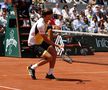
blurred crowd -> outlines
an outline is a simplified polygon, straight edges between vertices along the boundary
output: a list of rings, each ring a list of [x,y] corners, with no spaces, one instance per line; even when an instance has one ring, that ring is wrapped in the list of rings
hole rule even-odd
[[[45,8],[45,4],[52,3],[55,5],[51,7],[53,11],[53,15],[50,21],[49,22],[49,26],[50,24],[53,28],[54,29],[70,31],[86,32],[91,33],[102,33],[107,34],[108,32],[108,0],[93,0],[91,1],[95,1],[95,4],[91,2],[90,1],[90,0],[33,0],[33,1],[29,8],[29,12],[31,24],[32,25],[41,17],[41,13],[44,8]],[[0,32],[6,33],[3,31],[6,26],[7,22],[8,5],[5,3],[3,4],[1,4],[0,17]],[[78,5],[82,5],[85,4],[86,8],[79,11],[78,9]],[[71,7],[67,5],[69,4],[66,3],[70,3],[73,2]],[[60,3],[64,3],[61,8]],[[86,3],[83,3],[84,2]],[[83,4],[80,4],[81,3]]]
[[[34,0],[32,1],[37,1],[39,3],[47,3],[45,2],[54,3],[69,3],[82,4],[89,4],[87,3],[92,4],[97,4],[104,5],[108,5],[108,0]]]
[[[107,34],[108,32],[108,6],[106,6],[102,4],[90,4],[92,3],[86,4],[86,8],[79,11],[77,6],[82,4],[78,4],[74,3],[70,8],[68,5],[69,4],[63,4],[63,7],[61,7],[59,3],[58,2],[58,1],[54,0],[44,0],[48,3],[49,2],[53,2],[54,4],[53,8],[52,6],[53,14],[53,15],[50,21],[49,22],[53,27],[53,29],[63,30],[74,31],[82,32],[95,33],[102,33]],[[32,26],[41,16],[41,11],[43,8],[42,3],[38,3],[37,6],[33,3],[30,7],[30,15]],[[60,1],[64,1],[64,0],[60,0]],[[66,2],[62,2],[64,3]]]

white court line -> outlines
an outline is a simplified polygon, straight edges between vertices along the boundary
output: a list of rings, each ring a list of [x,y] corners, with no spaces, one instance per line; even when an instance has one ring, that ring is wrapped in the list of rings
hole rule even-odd
[[[22,90],[20,89],[15,88],[4,86],[0,86],[0,88],[2,88],[12,90]]]

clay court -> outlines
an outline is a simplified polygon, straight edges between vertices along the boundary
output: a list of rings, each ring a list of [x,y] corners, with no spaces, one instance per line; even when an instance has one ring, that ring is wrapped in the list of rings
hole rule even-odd
[[[57,79],[55,80],[49,80],[45,79],[46,74],[48,70],[48,64],[45,65],[37,69],[36,72],[37,80],[32,80],[28,74],[26,67],[32,63],[34,63],[38,61],[40,59],[36,58],[22,58],[4,57],[0,57],[0,90],[107,90],[108,88],[108,53],[106,52],[97,52],[99,53],[95,53],[95,55],[81,56],[72,56],[73,60],[73,64],[69,64],[63,61],[59,58],[57,58],[57,60],[55,70],[55,75]]]

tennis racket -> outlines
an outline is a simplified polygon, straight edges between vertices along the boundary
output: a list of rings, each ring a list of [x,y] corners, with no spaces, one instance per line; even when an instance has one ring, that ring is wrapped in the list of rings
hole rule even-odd
[[[70,57],[66,54],[62,54],[61,56],[62,60],[70,64],[72,63],[72,58]]]
[[[57,54],[58,55],[62,58],[62,60],[70,64],[72,63],[72,58],[67,55],[64,49],[65,48],[61,48],[55,47]],[[56,39],[55,44],[64,46],[64,44],[61,36],[59,34]]]

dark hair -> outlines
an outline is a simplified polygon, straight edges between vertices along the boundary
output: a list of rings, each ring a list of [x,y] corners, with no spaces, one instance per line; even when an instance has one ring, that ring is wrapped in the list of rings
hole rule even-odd
[[[64,4],[63,9],[68,8],[68,7],[69,6],[65,5]]]
[[[45,17],[47,15],[53,14],[53,13],[52,9],[48,8],[44,8],[46,9],[42,10],[42,17]]]

